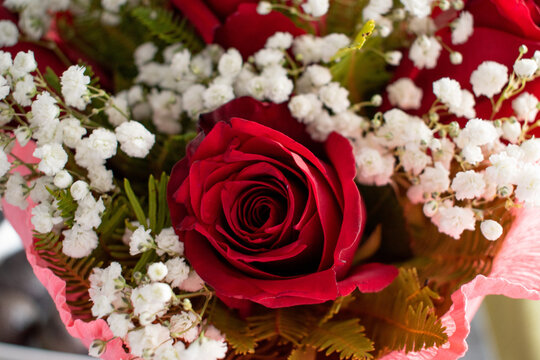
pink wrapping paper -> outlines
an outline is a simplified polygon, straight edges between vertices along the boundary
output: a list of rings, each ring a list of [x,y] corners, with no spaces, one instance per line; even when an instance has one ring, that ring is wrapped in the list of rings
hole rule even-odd
[[[470,322],[485,295],[496,294],[516,298],[540,300],[540,209],[524,209],[517,213],[513,224],[497,257],[494,261],[491,274],[487,276],[480,275],[470,282],[464,285],[452,295],[453,304],[449,311],[443,316],[442,320],[449,336],[449,342],[439,348],[432,348],[412,353],[394,352],[385,356],[383,360],[425,360],[429,359],[446,360],[456,359],[462,356],[467,350],[466,338],[470,330]],[[55,303],[61,318],[70,334],[80,339],[87,348],[94,339],[111,340],[113,336],[106,322],[102,320],[86,322],[73,318],[66,302],[65,283],[53,273],[39,257],[33,248],[32,227],[30,220],[32,204],[24,211],[3,201],[5,216],[20,236],[25,247],[28,260],[36,276],[47,289]],[[129,359],[130,355],[123,349],[121,340],[116,339],[109,342],[102,358],[109,360]],[[34,148],[31,144],[23,148],[15,148],[15,154],[24,159],[30,159]],[[17,171],[27,170],[21,167]]]

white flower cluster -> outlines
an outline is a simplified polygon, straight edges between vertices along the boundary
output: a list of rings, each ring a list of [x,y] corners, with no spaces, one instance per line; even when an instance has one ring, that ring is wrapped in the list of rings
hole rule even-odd
[[[95,268],[89,278],[90,284],[89,294],[93,303],[92,314],[98,318],[106,318],[113,335],[122,339],[129,347],[133,355],[146,359],[158,360],[173,359],[203,359],[214,360],[223,358],[228,350],[224,338],[215,327],[203,323],[200,315],[194,310],[188,297],[183,296],[181,291],[191,293],[203,290],[204,284],[200,278],[186,263],[182,256],[183,250],[182,244],[171,228],[164,229],[154,240],[149,237],[149,233],[140,226],[132,233],[130,247],[142,251],[154,247],[160,255],[160,261],[147,264],[146,275],[134,276],[137,280],[135,286],[130,286],[122,275],[122,269],[119,263],[113,262],[106,269]],[[90,348],[90,354],[99,358],[107,346],[102,340],[96,340]],[[179,306],[183,311],[178,311]]]
[[[13,12],[18,13],[18,26],[23,34],[33,40],[38,40],[48,31],[56,12],[68,10],[72,4],[70,0],[46,0],[42,1],[34,0],[8,0],[3,2],[3,6]],[[0,47],[7,46],[12,46],[17,43],[19,33],[16,25],[7,19],[0,21]]]
[[[305,13],[314,17],[319,17],[323,16],[328,12],[329,6],[329,0],[307,0],[299,6]],[[269,14],[272,10],[272,4],[267,1],[262,1],[258,3],[257,9],[257,13],[261,15],[265,15]],[[290,8],[292,13],[297,13],[297,10],[294,8]],[[301,4],[301,1],[296,2]],[[283,8],[283,6],[280,7]]]
[[[535,58],[522,59],[523,51],[515,64],[513,73],[509,76],[506,66],[490,61],[483,62],[472,74],[470,80],[474,93],[464,90],[458,82],[449,78],[441,78],[433,83],[433,93],[438,98],[424,118],[410,115],[399,109],[395,108],[375,116],[371,129],[355,144],[358,164],[358,180],[363,183],[381,185],[389,183],[396,172],[402,170],[412,184],[406,194],[413,203],[424,203],[424,214],[429,217],[441,232],[458,239],[464,230],[474,230],[478,221],[482,221],[480,229],[487,239],[494,240],[500,237],[503,231],[502,226],[494,220],[484,219],[491,214],[489,206],[483,207],[481,203],[499,201],[510,207],[520,203],[529,206],[540,206],[540,139],[528,138],[527,129],[537,123],[539,101],[534,95],[524,92],[511,101],[516,116],[500,118],[495,121],[476,118],[475,97],[486,96],[491,98],[500,93],[499,100],[493,103],[495,113],[502,102],[519,93],[525,83],[538,77],[538,68]],[[392,104],[405,109],[414,109],[419,107],[423,93],[408,79],[400,79],[388,86],[389,99]],[[461,130],[456,122],[445,125],[439,122],[440,117],[449,113],[468,120]]]

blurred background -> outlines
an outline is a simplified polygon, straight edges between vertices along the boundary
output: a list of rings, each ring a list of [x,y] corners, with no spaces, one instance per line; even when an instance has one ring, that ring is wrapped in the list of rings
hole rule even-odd
[[[77,339],[73,339],[66,331],[59,318],[57,310],[45,289],[35,277],[23,251],[19,237],[0,213],[0,360],[76,360],[93,359],[86,355],[87,351]],[[540,302],[510,299],[500,296],[489,296],[484,301],[472,323],[471,333],[468,338],[469,350],[463,360],[540,360]]]

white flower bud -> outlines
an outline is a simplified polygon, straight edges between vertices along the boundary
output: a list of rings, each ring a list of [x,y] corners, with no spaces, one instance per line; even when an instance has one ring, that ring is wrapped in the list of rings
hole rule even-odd
[[[267,1],[261,1],[258,5],[256,10],[258,14],[262,15],[266,15],[270,13],[272,10],[272,4]]]
[[[167,275],[168,271],[167,267],[164,263],[160,262],[156,262],[156,263],[151,264],[148,268],[147,274],[153,282],[157,282],[163,280]]]
[[[425,216],[430,218],[436,214],[438,209],[438,204],[436,201],[432,200],[426,202],[423,207],[423,211],[425,215]]]
[[[517,61],[514,64],[513,68],[517,76],[521,78],[528,78],[535,74],[538,68],[538,66],[535,60],[531,59],[521,59]]]
[[[86,197],[86,196],[89,192],[89,187],[88,185],[85,181],[79,180],[74,183],[71,186],[70,190],[71,194],[74,199],[74,200],[79,201]]]
[[[485,220],[480,224],[481,231],[485,238],[492,241],[497,239],[502,235],[503,231],[503,229],[501,225],[497,222],[493,220]]]
[[[463,60],[463,57],[461,53],[456,51],[455,51],[450,54],[450,60],[452,64],[457,65],[461,64]]]
[[[73,180],[72,176],[70,175],[68,171],[64,170],[62,170],[56,174],[53,181],[55,186],[61,189],[64,189],[68,187],[72,184]]]

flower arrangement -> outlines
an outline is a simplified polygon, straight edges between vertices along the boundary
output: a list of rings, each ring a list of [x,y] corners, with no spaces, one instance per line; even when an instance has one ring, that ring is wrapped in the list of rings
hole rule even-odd
[[[455,359],[464,354],[470,318],[486,293],[539,300],[540,218],[540,140],[535,137],[539,124],[540,10],[534,1],[462,0],[298,0],[248,1],[236,0],[110,1],[58,1],[8,0],[2,4],[0,26],[0,170],[4,212],[22,238],[33,270],[49,291],[69,332],[83,341],[92,356],[108,359],[436,359]]]

